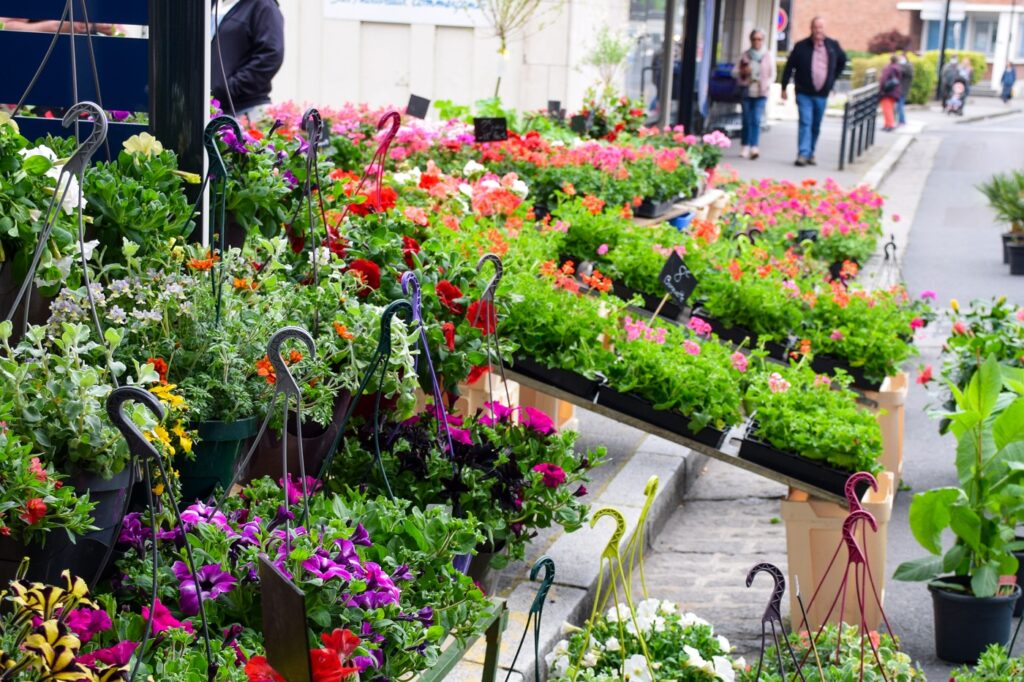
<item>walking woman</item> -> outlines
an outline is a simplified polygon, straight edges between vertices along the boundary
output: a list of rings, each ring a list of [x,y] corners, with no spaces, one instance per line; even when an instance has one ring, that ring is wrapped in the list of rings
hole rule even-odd
[[[884,124],[883,131],[889,132],[896,128],[896,122],[895,113],[896,105],[902,96],[902,68],[899,63],[897,55],[893,54],[890,59],[890,63],[883,70],[880,77],[881,87],[881,98],[880,102],[884,118]]]
[[[751,47],[741,55],[737,69],[738,84],[744,89],[742,100],[742,146],[741,157],[755,159],[759,158],[759,143],[761,124],[768,95],[775,80],[775,65],[772,56],[765,48],[765,33],[759,29],[754,29],[750,35]]]

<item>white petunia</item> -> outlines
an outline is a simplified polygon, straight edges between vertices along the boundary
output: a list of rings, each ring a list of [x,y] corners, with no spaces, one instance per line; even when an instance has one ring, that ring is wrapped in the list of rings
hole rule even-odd
[[[616,637],[612,636],[605,643],[605,648],[607,651],[614,652],[621,650],[621,645],[619,641]]]
[[[646,658],[641,654],[634,654],[625,660],[624,665],[624,679],[633,682],[652,682],[652,677],[648,667]]]
[[[731,651],[731,645],[727,638],[721,635],[718,635],[717,638],[718,643],[723,652],[727,652]]]
[[[714,673],[716,677],[724,682],[735,682],[735,671],[727,657],[720,656],[713,657]]]
[[[700,668],[704,667],[707,662],[703,658],[700,652],[696,648],[684,644],[683,649],[687,656],[687,664],[690,666]]]
[[[596,649],[591,649],[586,652],[581,661],[581,666],[588,668],[592,668],[596,667],[599,661],[600,653]]]
[[[52,162],[56,162],[58,157],[54,151],[45,145],[41,145],[30,149],[22,149],[17,153],[24,158],[28,158],[34,156],[43,156]]]
[[[746,669],[747,665],[745,657],[739,657],[733,661],[733,665],[734,669],[738,670],[742,670]]]
[[[58,198],[63,197],[61,204],[65,214],[69,215],[73,213],[78,206],[79,200],[80,189],[77,177],[72,174],[68,174],[64,182],[61,181],[61,171],[64,166],[53,166],[46,172],[45,176],[53,178],[57,181],[57,185],[54,191],[58,194]],[[81,203],[83,210],[88,203],[84,196],[81,196]]]

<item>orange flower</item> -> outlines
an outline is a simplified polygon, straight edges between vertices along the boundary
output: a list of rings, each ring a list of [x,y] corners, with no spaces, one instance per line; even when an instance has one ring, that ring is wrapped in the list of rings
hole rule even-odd
[[[737,260],[734,259],[729,263],[728,268],[729,272],[733,281],[739,281],[743,276],[743,272]]]
[[[340,338],[346,340],[350,340],[354,339],[354,335],[348,331],[346,326],[338,322],[334,322],[333,325],[334,329]]]
[[[303,360],[303,356],[300,352],[296,350],[292,350],[289,355],[288,360],[289,364],[295,364]]]
[[[584,208],[585,208],[593,215],[599,215],[605,206],[605,201],[597,197],[588,194],[581,202]]]
[[[211,269],[215,263],[219,261],[220,257],[217,255],[211,255],[210,251],[207,251],[206,255],[207,257],[203,259],[195,258],[191,258],[186,266],[192,270],[201,271],[207,271]]]
[[[621,210],[621,214],[622,218],[627,219],[632,219],[634,216],[632,208],[629,204],[624,204]]]
[[[239,290],[256,290],[258,287],[258,283],[244,278],[237,278],[237,277],[233,279],[233,285],[234,289]]]
[[[266,356],[256,362],[257,375],[260,376],[265,377],[268,384],[276,384],[276,375],[272,365],[268,357]]]
[[[612,286],[612,280],[602,274],[599,270],[595,269],[592,276],[582,275],[582,281],[592,288],[602,292],[607,292],[611,290]]]
[[[799,353],[803,355],[807,355],[811,353],[811,341],[808,339],[802,339],[800,343]]]
[[[540,271],[543,276],[549,277],[553,277],[557,272],[557,268],[553,260],[549,260],[542,263],[540,267]]]
[[[151,358],[153,357],[147,359],[147,363],[152,364],[159,377],[160,384],[166,384],[167,382],[168,365],[166,361],[161,358]]]
[[[562,274],[566,276],[570,276],[575,273],[574,262],[571,260],[566,260],[562,265],[560,269]]]
[[[568,196],[575,196],[576,192],[575,188],[573,184],[568,182],[564,182],[561,188],[562,192]]]

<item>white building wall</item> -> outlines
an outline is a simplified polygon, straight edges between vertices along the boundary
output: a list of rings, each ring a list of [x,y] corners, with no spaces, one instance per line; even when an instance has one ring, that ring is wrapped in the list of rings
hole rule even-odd
[[[458,19],[433,23],[420,12],[410,21],[408,8],[373,4],[362,18],[331,18],[328,6],[333,0],[280,0],[286,23],[286,59],[274,83],[274,101],[292,99],[301,102],[337,105],[347,101],[403,106],[411,92],[432,99],[449,99],[464,105],[492,95],[499,72],[503,73],[500,94],[504,104],[522,109],[544,108],[548,99],[561,100],[566,108],[578,107],[587,87],[597,79],[594,70],[580,67],[598,29],[606,24],[614,29],[625,30],[628,18],[628,0],[567,0],[562,6],[549,0],[538,18],[511,41],[506,60],[497,55],[498,42],[489,26]]]

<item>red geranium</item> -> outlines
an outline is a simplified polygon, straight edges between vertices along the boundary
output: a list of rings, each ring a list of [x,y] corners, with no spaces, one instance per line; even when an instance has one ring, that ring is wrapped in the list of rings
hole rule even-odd
[[[421,250],[420,244],[413,238],[408,236],[402,236],[403,248],[402,248],[404,260],[408,268],[414,268],[413,254],[418,254]]]
[[[447,280],[440,280],[436,286],[436,291],[438,298],[442,305],[456,315],[461,315],[465,312],[465,307],[456,301],[463,296],[463,292],[456,286]]]
[[[40,498],[31,498],[25,504],[24,511],[18,516],[22,521],[29,525],[34,525],[39,522],[45,517],[47,510],[47,504]]]
[[[321,640],[326,648],[333,651],[342,659],[346,659],[353,654],[361,642],[360,638],[347,629],[336,628],[332,633],[321,633]]]
[[[264,656],[253,656],[246,664],[244,670],[247,676],[248,682],[285,682],[284,678],[271,667]]]
[[[449,351],[455,351],[455,327],[453,323],[449,322],[444,322],[441,327],[445,339],[446,345]]]
[[[354,666],[345,666],[337,652],[329,649],[315,649],[310,651],[313,676],[313,682],[343,682],[346,678],[359,672],[358,668]]]
[[[167,383],[168,366],[165,360],[161,358],[151,358],[153,357],[147,359],[147,363],[152,364],[159,376],[159,380],[162,385]]]
[[[479,329],[486,335],[494,333],[497,326],[497,321],[496,310],[492,301],[487,300],[475,301],[470,305],[466,314],[467,321],[473,326]]]
[[[488,367],[485,365],[481,366],[475,366],[471,368],[469,375],[466,380],[466,383],[470,385],[474,384],[488,372]]]
[[[354,204],[350,204],[350,212],[355,215],[365,216],[378,211],[375,204],[376,192],[372,189],[356,196],[365,197],[362,203]],[[388,186],[382,186],[380,194],[380,212],[386,212],[395,206],[397,199],[397,194],[394,189]],[[346,189],[346,193],[351,197],[355,187],[351,185]]]
[[[348,273],[355,273],[355,275],[363,285],[357,293],[362,297],[369,295],[373,291],[379,289],[381,280],[381,275],[379,266],[374,262],[364,259],[355,259],[349,266]]]

